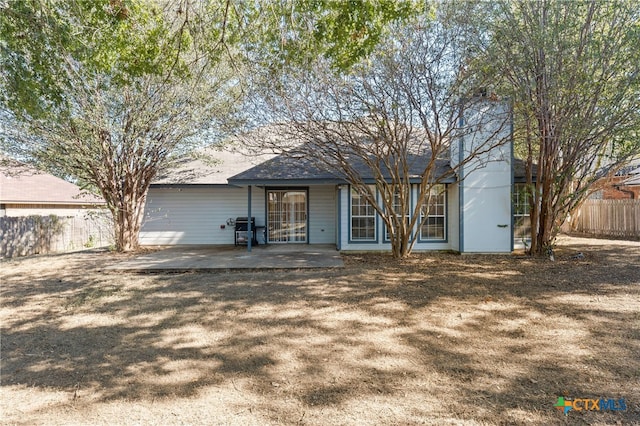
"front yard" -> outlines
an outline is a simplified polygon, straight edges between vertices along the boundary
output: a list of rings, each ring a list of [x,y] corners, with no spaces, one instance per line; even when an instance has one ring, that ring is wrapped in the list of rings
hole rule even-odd
[[[565,238],[553,261],[515,256],[463,256],[448,254],[418,255],[398,265],[379,255],[344,255],[345,269],[139,275],[103,271],[123,257],[100,251],[19,259],[0,262],[1,304],[1,354],[0,421],[4,424],[225,424],[247,425],[282,424],[351,425],[376,424],[638,424],[640,420],[640,245],[636,243]],[[615,399],[617,409],[622,398],[626,410],[570,410],[566,416],[554,406],[560,396],[570,399]]]

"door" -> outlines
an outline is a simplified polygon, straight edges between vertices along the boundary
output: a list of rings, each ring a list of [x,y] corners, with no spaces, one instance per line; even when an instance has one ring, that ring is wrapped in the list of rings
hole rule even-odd
[[[267,231],[269,243],[307,243],[307,190],[267,190]]]

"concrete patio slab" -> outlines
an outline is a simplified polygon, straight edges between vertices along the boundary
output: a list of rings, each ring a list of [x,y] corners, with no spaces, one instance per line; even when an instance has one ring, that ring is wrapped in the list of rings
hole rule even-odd
[[[134,272],[176,272],[251,269],[288,269],[311,268],[335,268],[344,267],[343,261],[335,246],[327,245],[265,245],[253,247],[250,253],[246,247],[222,246],[181,246],[171,247],[149,253],[112,265],[106,269],[111,271]]]

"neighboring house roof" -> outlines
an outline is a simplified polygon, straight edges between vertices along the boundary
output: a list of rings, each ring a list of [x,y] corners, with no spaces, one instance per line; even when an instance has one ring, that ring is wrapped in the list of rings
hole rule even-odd
[[[31,166],[14,160],[2,159],[0,163],[0,202],[4,204],[46,204],[69,205],[102,205],[106,204],[104,200],[83,190],[77,186],[52,175],[38,170]]]
[[[640,160],[636,159],[630,164],[617,171],[613,177],[606,174],[610,170],[612,166],[608,166],[601,169],[599,173],[600,177],[606,179],[605,184],[612,184],[616,186],[622,185],[625,186],[633,186],[640,185],[640,168],[638,165]]]
[[[622,183],[627,186],[633,186],[640,185],[640,169],[637,169],[638,171],[635,175],[623,181]]]
[[[623,176],[634,175],[640,173],[640,166],[639,168],[640,163],[639,160],[635,159],[637,160],[632,160],[630,163],[616,171],[615,176]]]

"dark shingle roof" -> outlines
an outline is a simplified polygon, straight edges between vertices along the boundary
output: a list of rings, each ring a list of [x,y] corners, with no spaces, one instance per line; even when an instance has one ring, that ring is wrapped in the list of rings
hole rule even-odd
[[[514,181],[518,183],[522,183],[526,181],[525,161],[514,157],[513,167]],[[533,163],[532,168],[533,180],[535,181],[537,170],[537,165]]]
[[[193,157],[185,159],[175,167],[160,173],[153,183],[154,186],[175,185],[294,185],[346,183],[345,174],[338,169],[326,166],[316,158],[318,154],[314,154],[312,146],[301,143],[293,143],[293,154],[276,155],[272,153],[251,150],[242,143],[233,142],[221,147],[213,146],[206,148]],[[426,165],[431,157],[429,151],[418,154],[409,154],[407,160],[409,164],[408,174],[414,183],[420,181]],[[374,183],[376,177],[371,168],[361,157],[355,155],[348,160],[351,168],[367,182]],[[448,159],[437,159],[434,174],[437,178],[445,177],[444,182],[455,182],[455,177]],[[525,178],[525,163],[521,160],[515,159],[513,166],[514,170],[514,178],[516,182],[523,182]],[[264,132],[266,136],[261,134],[255,137],[278,137],[279,133]],[[385,178],[390,178],[392,174],[387,171]]]
[[[345,183],[345,175],[339,171],[332,171],[328,167],[324,168],[311,157],[296,157],[281,155],[276,157],[229,178],[229,183],[239,185],[300,183]],[[419,180],[430,157],[425,155],[410,155],[408,159],[409,165],[409,175],[414,179]],[[365,181],[374,181],[376,177],[371,168],[360,158],[354,158],[350,164]],[[442,177],[451,171],[447,160],[437,160],[435,173],[438,177]],[[390,177],[390,173],[385,173],[387,178]]]
[[[234,184],[251,184],[278,181],[284,182],[303,181],[343,182],[343,179],[335,174],[318,166],[311,160],[307,158],[297,158],[284,155],[279,155],[229,178],[229,183]]]

